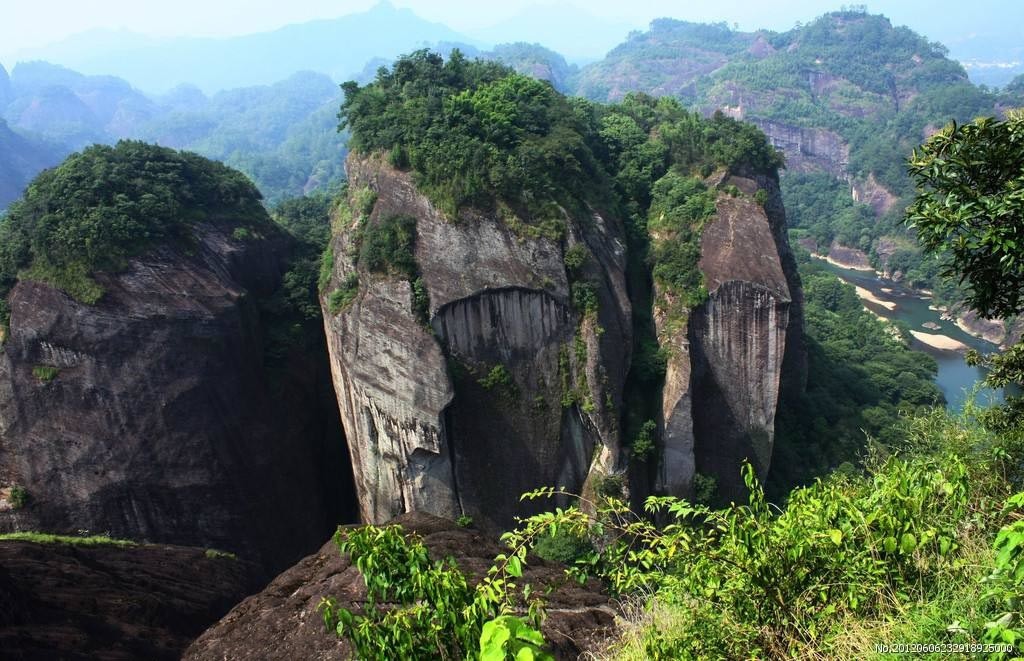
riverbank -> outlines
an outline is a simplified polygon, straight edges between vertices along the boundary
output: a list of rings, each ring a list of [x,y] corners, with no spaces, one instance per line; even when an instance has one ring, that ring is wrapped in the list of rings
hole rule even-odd
[[[965,351],[969,349],[967,345],[959,341],[942,334],[920,332],[922,331],[911,330],[910,333],[915,339],[932,348],[947,351]]]
[[[937,365],[936,383],[943,392],[950,410],[960,410],[969,395],[987,374],[982,367],[967,365],[963,353],[965,348],[975,349],[984,354],[998,350],[995,345],[967,333],[955,323],[957,315],[944,314],[936,309],[932,301],[922,297],[915,291],[870,272],[841,268],[821,259],[817,262],[827,270],[854,287],[863,306],[874,315],[896,323],[890,324],[894,334],[899,332],[897,326],[906,328],[913,333],[910,337],[915,348],[933,357]],[[1001,402],[1003,397],[1002,390],[981,389],[980,394],[982,401]],[[891,304],[883,305],[873,301]]]
[[[1015,323],[1011,329],[1003,320],[990,320],[982,319],[973,311],[956,305],[952,312],[944,306],[929,305],[930,309],[943,313],[964,332],[974,337],[996,345],[1003,350],[1020,341],[1024,331],[1024,321]],[[871,272],[881,281],[887,281],[899,286],[923,300],[931,301],[933,294],[930,290],[907,287],[871,266],[868,255],[859,249],[849,248],[833,243],[826,255],[811,252],[812,257],[822,260],[835,267],[852,271]],[[892,312],[897,304],[877,298],[868,290],[852,284],[857,288],[857,295],[863,300]],[[879,287],[880,291],[886,294],[893,293],[892,287]]]
[[[856,294],[862,301],[866,301],[890,311],[894,311],[897,307],[897,303],[879,298],[873,292],[850,281],[840,276],[839,280],[845,283],[854,286]],[[841,266],[839,268],[848,268]]]
[[[814,252],[810,252],[812,258],[823,260],[832,265],[837,267],[851,270],[877,272],[870,264],[859,261],[849,261],[833,257],[831,254],[823,255]]]

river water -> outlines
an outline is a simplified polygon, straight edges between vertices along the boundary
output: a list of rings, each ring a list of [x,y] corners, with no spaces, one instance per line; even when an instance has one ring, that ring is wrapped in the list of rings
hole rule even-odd
[[[861,300],[865,307],[883,317],[904,322],[913,330],[928,333],[945,335],[983,353],[990,353],[999,349],[996,345],[966,333],[956,325],[955,321],[942,319],[940,311],[930,309],[931,300],[919,293],[878,277],[875,272],[847,269],[831,264],[821,259],[820,264],[844,280],[869,291],[878,299],[895,303],[896,307],[892,310],[868,301]],[[911,348],[927,353],[935,358],[938,364],[937,384],[944,394],[949,410],[960,410],[967,394],[985,375],[985,369],[966,365],[961,352],[936,349],[914,339]],[[1003,402],[1003,391],[984,388],[979,393],[977,400],[979,404]],[[939,325],[938,329],[923,327],[928,322]]]

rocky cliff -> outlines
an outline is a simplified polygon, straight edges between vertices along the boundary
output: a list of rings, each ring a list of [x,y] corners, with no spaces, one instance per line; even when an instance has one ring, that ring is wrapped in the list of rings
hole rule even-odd
[[[340,607],[358,610],[366,601],[366,585],[360,572],[331,540],[323,547],[280,575],[261,592],[246,599],[205,632],[185,652],[182,658],[188,661],[254,661],[272,658],[319,660],[351,658],[354,651],[350,643],[326,628],[316,607],[324,597],[335,597]],[[545,619],[542,630],[555,659],[575,660],[588,650],[596,650],[615,630],[615,608],[594,578],[582,585],[566,580],[563,566],[531,557],[530,563],[524,569],[522,581],[535,586],[552,586],[553,590],[545,598]],[[430,515],[412,513],[401,516],[393,522],[420,536],[435,560],[453,558],[474,584],[485,575],[496,554],[506,550],[491,537]]]
[[[351,199],[336,222],[331,279],[323,293],[326,329],[339,405],[349,441],[363,521],[379,523],[405,511],[420,510],[451,518],[464,514],[501,527],[525,511],[518,495],[537,486],[559,485],[574,491],[615,488],[624,482],[624,458],[620,428],[623,384],[630,366],[631,306],[625,283],[624,239],[618,221],[595,211],[590,218],[566,218],[564,242],[533,231],[516,217],[470,213],[448,220],[415,188],[410,175],[393,169],[377,157],[349,157]],[[714,183],[739,189],[737,196],[719,193],[717,214],[703,234],[701,268],[711,296],[681,327],[656,314],[661,344],[670,355],[662,402],[662,456],[655,487],[670,493],[690,495],[695,471],[715,476],[725,495],[738,491],[740,461],[749,457],[763,477],[770,462],[776,407],[781,387],[803,388],[802,301],[796,268],[785,237],[785,218],[776,180],[753,175]],[[364,242],[391,217],[415,218],[416,276],[372,273],[367,267]],[[580,282],[591,283],[594,303],[589,309],[579,300]]]
[[[553,236],[526,225],[513,215],[467,213],[449,220],[415,188],[410,175],[390,168],[379,159],[351,156],[347,165],[352,196],[375,196],[371,209],[352,203],[350,222],[340,221],[333,243],[334,271],[324,298],[325,323],[339,405],[349,441],[363,521],[380,522],[406,511],[419,510],[451,518],[465,513],[481,521],[506,526],[521,509],[519,494],[538,486],[559,484],[578,491],[591,479],[623,471],[618,423],[631,343],[631,310],[625,286],[625,249],[620,222],[595,210],[587,218],[566,217]],[[420,277],[416,281],[371,272],[359,254],[360,241],[396,215],[415,218],[415,259]],[[346,308],[331,310],[330,293],[354,281],[358,276],[358,291]],[[587,281],[593,304],[584,310],[573,297],[573,281]],[[565,264],[565,250],[584,256],[578,270],[570,273]]]
[[[786,238],[785,217],[777,182],[770,177],[732,177],[707,182],[719,188],[715,212],[702,231],[700,268],[709,294],[706,302],[690,312],[682,324],[668,313],[664,291],[656,295],[655,318],[660,343],[669,356],[662,398],[663,457],[657,481],[659,490],[678,495],[691,495],[696,472],[716,479],[720,497],[737,499],[743,491],[739,468],[744,460],[750,460],[762,480],[766,476],[772,456],[774,421],[780,393],[784,389],[802,390],[806,373],[802,328],[802,295],[795,263]],[[720,191],[734,185],[740,194]],[[755,195],[764,196],[763,206],[755,200]]]
[[[787,170],[801,172],[825,171],[837,178],[849,179],[848,167],[850,155],[850,146],[838,133],[824,128],[795,126],[777,121],[753,118],[749,120],[764,132],[772,146],[785,153]],[[742,112],[732,113],[738,119],[745,119]]]
[[[6,660],[62,659],[67,661],[144,659],[153,660],[176,660],[193,639],[259,585],[256,568],[240,560],[194,548],[142,545],[123,548],[109,545],[86,546],[20,541],[0,541],[0,647]]]
[[[0,530],[93,531],[131,539],[230,549],[273,570],[319,544],[345,510],[336,493],[346,471],[340,431],[331,425],[331,410],[318,406],[318,387],[326,385],[327,375],[301,361],[272,378],[264,366],[264,335],[257,300],[279,285],[286,245],[282,234],[266,226],[266,239],[239,238],[227,227],[206,223],[196,227],[193,244],[160,246],[130,261],[123,271],[95,275],[106,292],[95,306],[86,305],[48,284],[23,280],[9,293],[10,325],[0,358]]]

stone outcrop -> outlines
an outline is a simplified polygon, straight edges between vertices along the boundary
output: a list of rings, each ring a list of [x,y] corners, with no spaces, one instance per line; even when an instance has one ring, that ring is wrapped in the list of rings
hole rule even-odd
[[[9,295],[10,327],[0,358],[0,497],[0,530],[89,531],[125,538],[231,550],[274,571],[313,549],[344,515],[345,451],[326,369],[297,354],[274,378],[264,366],[264,334],[258,301],[279,286],[287,242],[267,223],[265,239],[238,240],[227,227],[200,225],[192,246],[163,246],[131,261],[121,273],[96,275],[106,292],[97,305],[89,306],[46,284],[21,280]],[[24,506],[12,497],[15,488],[29,495]]]
[[[332,279],[322,295],[334,383],[352,457],[363,521],[380,522],[407,511],[423,511],[450,518],[464,514],[501,529],[529,510],[518,495],[539,486],[563,486],[574,492],[626,483],[620,426],[625,376],[630,368],[631,310],[626,288],[623,231],[614,219],[594,211],[590,218],[567,218],[564,243],[527,230],[518,218],[470,212],[449,220],[416,189],[409,174],[395,170],[378,157],[349,156],[350,204],[336,220]],[[802,298],[795,263],[785,235],[785,216],[776,179],[754,175],[710,183],[740,189],[740,195],[719,194],[717,215],[703,232],[701,266],[711,297],[680,326],[655,309],[660,342],[670,355],[662,400],[661,459],[653,487],[665,492],[690,496],[695,472],[714,475],[724,495],[740,492],[740,461],[749,458],[763,478],[770,464],[776,407],[782,389],[802,390],[806,369],[802,341]],[[415,218],[418,278],[371,273],[358,255],[360,243],[389,217]],[[574,281],[592,283],[597,312],[584,313],[573,304]],[[357,279],[359,288],[345,305],[331,309],[333,293]],[[565,266],[565,253],[582,247],[587,257],[579,270]],[[646,493],[652,483],[647,478],[628,483]],[[361,210],[359,200],[374,201]]]
[[[409,174],[391,168],[378,158],[352,156],[348,163],[350,191],[372,190],[377,200],[365,218],[341,224],[333,241],[334,271],[324,302],[326,331],[338,401],[350,448],[363,521],[380,522],[415,509],[450,518],[466,513],[479,521],[505,527],[524,510],[519,495],[541,485],[562,485],[580,492],[591,478],[623,471],[618,425],[623,385],[630,361],[631,309],[626,291],[624,232],[616,219],[595,211],[585,218],[565,217],[564,240],[545,236],[497,214],[466,213],[449,220],[416,189]],[[429,307],[424,316],[413,310],[414,285],[404,278],[370,273],[354,253],[360,236],[396,214],[416,219],[415,255]],[[598,312],[586,315],[572,304],[572,279],[591,282]],[[358,294],[346,308],[332,313],[328,298],[355,272],[359,276]],[[567,272],[563,251],[579,245],[587,256],[578,273]]]
[[[739,466],[748,459],[763,480],[770,465],[774,435],[774,421],[780,393],[787,388],[797,392],[805,386],[806,370],[802,331],[802,295],[795,263],[785,235],[785,218],[777,183],[768,177],[733,177],[716,183],[735,186],[743,193],[735,196],[719,192],[715,215],[707,221],[702,234],[700,268],[710,297],[681,323],[665,313],[665,292],[658,293],[654,316],[660,344],[668,350],[668,365],[662,397],[663,458],[657,481],[658,489],[676,495],[691,496],[696,472],[716,479],[720,497],[737,499],[743,492]],[[753,197],[762,190],[766,200],[762,207]]]
[[[319,550],[277,577],[261,592],[246,599],[198,638],[184,653],[184,661],[255,661],[269,658],[319,660],[352,658],[351,644],[327,629],[316,608],[323,597],[334,597],[341,607],[357,610],[366,602],[366,587],[360,571],[329,541]],[[555,590],[545,597],[547,617],[542,630],[556,659],[576,660],[585,651],[598,648],[614,631],[615,613],[608,598],[593,580],[582,586],[566,579],[562,566],[532,557],[524,569],[521,582],[536,586],[555,586]],[[480,580],[492,564],[494,556],[503,550],[492,538],[429,515],[411,512],[393,521],[420,536],[435,560],[452,557],[473,582]]]
[[[235,604],[257,587],[256,568],[238,559],[206,553],[203,549],[169,546],[141,546],[122,548],[111,546],[85,547],[15,541],[0,541],[0,648],[3,658],[11,661],[44,659],[122,661],[132,659],[177,660],[195,637],[225,614]]]
[[[771,145],[785,154],[787,170],[801,172],[825,171],[840,179],[848,180],[849,146],[840,135],[828,129],[795,126],[776,121],[752,117],[739,117],[751,122],[765,133]]]

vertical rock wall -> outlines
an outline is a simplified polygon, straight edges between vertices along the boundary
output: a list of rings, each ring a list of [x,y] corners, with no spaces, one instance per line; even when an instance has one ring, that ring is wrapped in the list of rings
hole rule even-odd
[[[514,223],[495,214],[465,213],[457,219],[446,219],[414,186],[408,174],[393,169],[380,160],[352,155],[348,163],[351,195],[369,188],[377,199],[363,220],[353,200],[353,218],[339,224],[333,243],[334,271],[325,298],[325,322],[338,401],[350,445],[363,520],[378,523],[404,511],[419,510],[451,518],[465,513],[482,522],[505,526],[531,506],[519,503],[520,493],[541,486],[564,486],[580,492],[593,477],[623,471],[618,424],[631,344],[631,310],[625,287],[625,248],[619,223],[598,213],[580,220],[566,216],[563,238],[510,230]],[[402,277],[367,272],[356,254],[359,236],[394,214],[416,218],[415,254],[422,285],[430,300],[426,319],[416,318],[411,284]],[[575,278],[592,282],[598,302],[598,310],[587,315],[572,306],[570,277],[563,262],[564,251],[575,245],[586,247],[587,262]],[[343,310],[330,311],[330,293],[354,273],[359,277],[358,294]]]
[[[658,489],[678,495],[691,495],[695,472],[715,478],[720,497],[735,499],[742,495],[740,465],[748,459],[763,479],[771,461],[775,414],[782,387],[802,388],[804,366],[802,358],[802,298],[796,268],[785,237],[784,217],[776,183],[768,178],[731,177],[720,184],[736,186],[742,194],[734,196],[719,192],[715,213],[702,232],[700,266],[709,295],[708,301],[691,312],[685,324],[671,327],[663,311],[656,310],[655,319],[662,346],[668,349],[669,360],[662,398],[663,461],[659,472]],[[765,190],[763,207],[753,199],[758,190]]]
[[[133,260],[122,273],[97,275],[107,293],[96,306],[88,306],[45,284],[20,281],[10,295],[11,329],[0,354],[0,530],[38,530],[74,534],[81,531],[156,542],[203,546],[233,551],[275,570],[322,541],[350,505],[337,498],[346,474],[341,429],[329,422],[334,410],[321,408],[319,367],[302,362],[272,378],[264,368],[263,331],[255,299],[272,291],[280,280],[284,245],[280,237],[257,241],[238,241],[223,229],[202,227],[189,253],[167,246]],[[12,497],[16,486],[29,495],[21,508]]]

